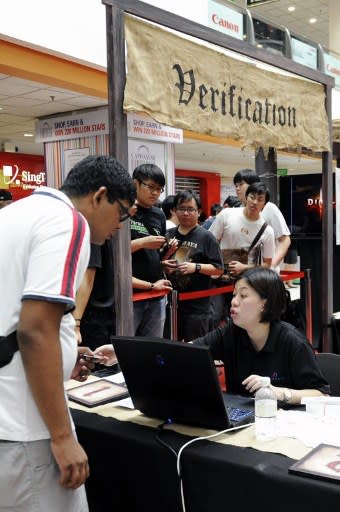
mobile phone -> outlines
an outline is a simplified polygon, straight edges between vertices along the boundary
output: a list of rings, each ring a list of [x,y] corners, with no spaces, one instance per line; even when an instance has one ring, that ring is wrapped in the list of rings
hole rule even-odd
[[[102,357],[98,355],[93,355],[85,353],[84,353],[79,356],[85,360],[85,361],[95,363],[99,363],[102,359]]]

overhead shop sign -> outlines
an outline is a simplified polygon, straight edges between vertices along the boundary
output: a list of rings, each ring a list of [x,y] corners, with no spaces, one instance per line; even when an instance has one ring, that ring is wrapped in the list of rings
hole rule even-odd
[[[305,146],[316,151],[329,151],[329,137],[328,120],[325,107],[325,95],[322,85],[258,68],[255,64],[237,60],[220,51],[212,49],[155,26],[127,16],[125,29],[127,44],[127,78],[124,96],[124,111],[145,112],[160,123],[201,133],[240,140],[244,146],[269,146],[280,148]]]
[[[66,115],[38,121],[36,125],[36,129],[35,142],[52,142],[71,139],[109,134],[108,109],[100,109],[83,113],[77,113],[73,115]],[[159,141],[160,142],[183,143],[183,131],[180,129],[163,125],[144,114],[129,113],[127,122],[128,126],[128,136],[131,137]]]
[[[293,36],[291,37],[292,49],[292,57],[294,61],[314,69],[317,69],[317,48],[314,46],[298,39]]]
[[[102,109],[100,110],[92,111],[70,115],[66,115],[38,121],[36,125],[35,142],[47,142],[72,139],[106,134],[109,132],[108,119],[108,113],[107,109]]]
[[[227,7],[224,5],[214,1],[210,0],[208,4],[208,26],[227,35],[243,40],[243,14]]]
[[[162,142],[183,143],[183,130],[181,129],[163,125],[144,114],[138,114],[130,111],[127,116],[127,120],[128,138],[134,138],[152,140]]]
[[[333,76],[335,80],[335,88],[340,91],[340,59],[330,54],[326,53],[324,53],[325,67],[325,72],[329,75]]]

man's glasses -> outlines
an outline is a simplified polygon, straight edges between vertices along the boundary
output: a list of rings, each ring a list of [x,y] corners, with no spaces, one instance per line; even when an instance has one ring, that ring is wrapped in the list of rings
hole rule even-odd
[[[188,212],[190,214],[197,212],[197,208],[191,207],[179,207],[175,209],[177,210],[175,211],[182,213]]]
[[[119,199],[116,199],[120,207],[120,218],[119,222],[122,222],[126,220],[131,217],[131,216],[129,212],[129,208],[124,205]]]
[[[251,202],[255,202],[259,204],[265,204],[266,201],[265,196],[261,194],[262,195],[252,194],[251,193],[246,196],[246,200],[250,200]]]
[[[157,187],[153,185],[146,183],[142,181],[139,182],[152,193],[157,192],[155,193],[159,194],[165,191],[163,187]]]

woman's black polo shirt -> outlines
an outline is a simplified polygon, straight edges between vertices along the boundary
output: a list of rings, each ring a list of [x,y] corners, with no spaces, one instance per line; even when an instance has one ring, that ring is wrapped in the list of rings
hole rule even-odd
[[[249,394],[241,382],[252,374],[270,377],[273,386],[284,387],[295,389],[316,389],[329,395],[331,389],[321,374],[312,349],[306,338],[293,325],[283,322],[276,322],[271,324],[269,335],[265,345],[261,351],[257,352],[253,346],[246,331],[236,326],[230,320],[225,327],[219,328],[198,339],[194,343],[209,345],[214,360],[223,360],[225,368],[227,388],[228,392],[240,394]]]

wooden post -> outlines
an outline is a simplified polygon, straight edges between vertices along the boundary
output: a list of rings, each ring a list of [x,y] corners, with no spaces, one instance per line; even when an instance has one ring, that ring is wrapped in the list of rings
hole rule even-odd
[[[114,156],[127,170],[128,166],[128,144],[126,116],[123,111],[123,100],[125,81],[125,47],[124,24],[124,12],[119,8],[112,6],[106,6],[108,79],[109,113],[109,133],[110,155]],[[115,295],[116,329],[116,335],[134,335],[133,319],[132,284],[130,236],[130,225],[127,221],[122,224],[122,228],[117,236],[113,238],[114,285]]]

